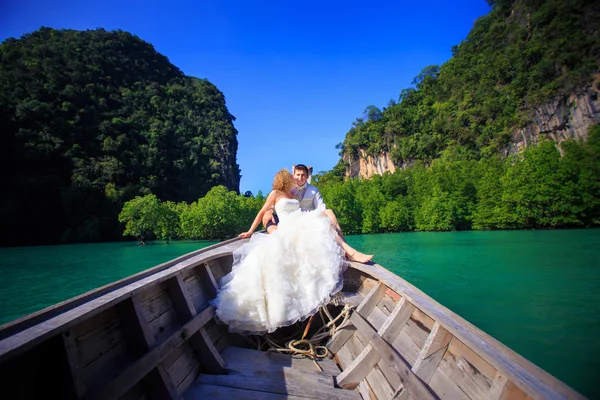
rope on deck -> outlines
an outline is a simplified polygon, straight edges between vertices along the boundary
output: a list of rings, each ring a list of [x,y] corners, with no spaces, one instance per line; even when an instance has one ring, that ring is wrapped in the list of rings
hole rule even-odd
[[[311,359],[320,370],[324,371],[316,361],[323,358],[328,357],[330,353],[326,346],[319,345],[325,338],[332,337],[346,322],[349,318],[352,310],[354,306],[346,304],[338,316],[334,318],[327,309],[327,305],[321,307],[318,312],[324,325],[310,338],[305,338],[313,321],[314,314],[309,320],[307,325],[303,331],[301,338],[297,339],[300,335],[301,331],[299,327],[294,334],[282,339],[277,340],[273,339],[271,335],[263,335],[264,343],[260,343],[260,337],[255,338],[259,341],[257,346],[260,351],[266,345],[269,347],[267,352],[275,352],[296,355],[300,355]],[[332,300],[335,305],[339,305],[337,295]],[[342,318],[342,322],[338,325],[335,324]],[[325,322],[327,317],[329,322]]]

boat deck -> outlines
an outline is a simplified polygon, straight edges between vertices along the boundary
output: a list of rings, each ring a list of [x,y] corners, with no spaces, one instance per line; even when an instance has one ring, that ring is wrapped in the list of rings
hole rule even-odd
[[[309,359],[296,357],[290,355],[253,350],[234,347],[228,347],[221,354],[226,362],[228,371],[228,375],[216,375],[202,374],[197,379],[186,391],[183,395],[184,400],[202,399],[206,398],[217,399],[229,399],[234,398],[238,400],[249,399],[294,399],[317,398],[348,400],[362,399],[358,391],[335,388],[335,378],[340,372],[338,367],[332,360],[326,359],[318,362],[323,371],[318,369],[314,362]]]

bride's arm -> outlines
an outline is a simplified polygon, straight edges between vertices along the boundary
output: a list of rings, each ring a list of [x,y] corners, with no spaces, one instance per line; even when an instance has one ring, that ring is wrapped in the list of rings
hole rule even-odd
[[[255,218],[250,228],[247,232],[242,233],[238,236],[241,238],[246,238],[250,237],[261,221],[266,211],[270,209],[275,203],[276,194],[273,190],[268,196],[263,206]]]

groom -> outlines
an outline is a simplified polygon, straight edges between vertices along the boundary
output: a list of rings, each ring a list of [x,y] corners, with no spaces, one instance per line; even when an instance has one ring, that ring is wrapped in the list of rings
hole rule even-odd
[[[313,168],[302,164],[293,165],[293,177],[297,186],[293,192],[300,203],[300,209],[303,211],[313,211],[321,205],[325,206],[321,195],[318,188],[308,183],[309,178],[312,173]],[[273,214],[273,209],[266,211],[262,221],[266,229],[269,234],[276,230],[276,226],[278,222],[277,216]],[[333,213],[327,213],[334,223],[342,239],[341,229]]]

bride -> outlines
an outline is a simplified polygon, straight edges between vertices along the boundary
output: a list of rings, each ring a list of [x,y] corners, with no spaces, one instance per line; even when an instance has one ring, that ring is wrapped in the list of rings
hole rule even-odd
[[[270,333],[282,326],[286,326],[305,319],[329,302],[332,296],[343,288],[342,274],[346,266],[344,255],[350,260],[366,262],[373,256],[361,253],[347,245],[337,234],[331,221],[324,212],[324,207],[308,212],[301,212],[297,199],[290,193],[295,184],[290,172],[284,169],[275,175],[272,191],[253,222],[250,230],[239,235],[242,239],[252,236],[250,241],[235,251],[232,272],[223,279],[223,284],[216,298],[210,302],[216,307],[216,315],[219,320],[228,325],[231,332],[250,334]],[[278,228],[272,235],[263,234],[251,236],[261,221],[264,213],[274,205],[280,220]]]

